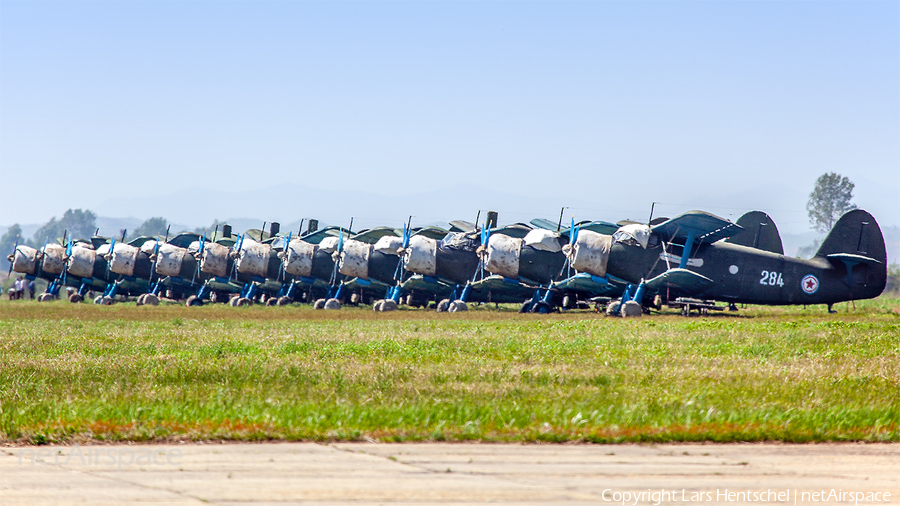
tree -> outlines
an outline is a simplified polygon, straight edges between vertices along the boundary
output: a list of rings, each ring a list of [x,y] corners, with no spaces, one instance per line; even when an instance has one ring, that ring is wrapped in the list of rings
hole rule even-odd
[[[54,217],[49,221],[40,227],[35,233],[30,243],[34,247],[38,248],[42,247],[49,242],[59,242],[67,230],[70,238],[81,238],[85,239],[91,237],[94,233],[96,229],[96,216],[92,211],[79,209],[74,210],[70,209],[65,212],[59,221]]]
[[[0,239],[0,270],[2,270],[5,275],[9,268],[9,263],[7,259],[7,256],[14,253],[13,248],[15,244],[18,236],[20,244],[25,242],[21,237],[22,231],[20,224],[13,224]]]
[[[853,197],[853,190],[855,186],[848,178],[835,173],[826,173],[818,178],[813,191],[810,195],[807,205],[807,209],[812,227],[818,231],[824,233],[830,231],[838,218],[848,211],[856,209],[856,205],[850,202]]]
[[[154,217],[147,220],[137,227],[131,235],[132,237],[164,235],[167,227],[167,222],[165,218],[159,217]]]

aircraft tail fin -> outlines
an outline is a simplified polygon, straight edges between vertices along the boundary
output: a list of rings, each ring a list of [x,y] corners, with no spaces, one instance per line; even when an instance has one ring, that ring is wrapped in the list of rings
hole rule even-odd
[[[885,288],[887,273],[887,255],[882,231],[872,215],[865,211],[858,209],[844,214],[833,227],[816,254],[816,257],[825,258],[836,268],[845,269],[852,299],[877,297]]]
[[[837,222],[824,240],[816,254],[817,257],[827,257],[834,254],[850,254],[870,258],[886,266],[886,248],[882,232],[877,222],[871,214],[861,209],[857,209],[844,214]]]
[[[735,235],[724,240],[726,242],[758,249],[782,255],[784,254],[783,246],[781,238],[777,228],[774,222],[766,213],[759,211],[752,211],[745,214],[738,219],[736,223],[743,229]]]

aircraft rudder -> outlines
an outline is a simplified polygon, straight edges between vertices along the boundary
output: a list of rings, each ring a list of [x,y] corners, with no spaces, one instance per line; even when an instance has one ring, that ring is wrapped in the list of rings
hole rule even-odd
[[[846,213],[840,218],[826,237],[816,254],[817,257],[826,257],[831,254],[844,253],[858,255],[874,259],[886,268],[887,256],[883,234],[875,218],[869,213],[861,209],[856,209]]]

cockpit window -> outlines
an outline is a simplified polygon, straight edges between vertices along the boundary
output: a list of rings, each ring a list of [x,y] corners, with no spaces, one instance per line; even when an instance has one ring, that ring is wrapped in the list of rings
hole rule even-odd
[[[628,246],[640,246],[640,243],[633,237],[629,233],[619,231],[613,234],[613,244],[622,244]]]

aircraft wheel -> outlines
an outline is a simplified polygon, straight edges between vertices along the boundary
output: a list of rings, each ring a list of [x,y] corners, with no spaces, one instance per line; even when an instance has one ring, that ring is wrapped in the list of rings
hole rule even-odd
[[[277,304],[277,299],[273,297],[270,297],[266,299],[265,305],[268,307],[276,306]]]
[[[448,299],[443,299],[437,304],[436,311],[440,313],[441,312],[447,312],[449,309],[450,304],[450,300]]]
[[[709,312],[707,308],[701,308],[700,311],[700,315],[706,317],[704,316],[708,316]]]
[[[642,309],[640,304],[635,301],[627,301],[622,308],[622,317],[638,317],[642,315]]]
[[[276,304],[278,306],[286,306],[291,304],[292,300],[290,297],[284,296],[282,296],[277,299]]]
[[[383,307],[385,300],[382,299],[375,302],[373,306],[373,310],[377,312],[382,310],[381,308]]]
[[[39,301],[37,302],[45,302],[51,300],[53,298],[51,294],[47,293],[42,293],[44,294],[39,295],[37,300]]]
[[[335,298],[331,298],[326,301],[324,305],[324,309],[329,310],[336,310],[341,309],[342,306],[340,301],[339,300]]]
[[[103,305],[110,306],[114,304],[114,299],[110,297],[106,296],[102,297],[101,296],[100,304]]]
[[[156,295],[152,294],[144,294],[143,297],[143,304],[147,305],[158,306],[159,304],[159,299]]]
[[[144,299],[147,294],[141,294],[136,300],[136,306],[140,306],[144,305]]]
[[[382,304],[380,311],[384,312],[388,312],[397,310],[398,306],[396,302],[390,299],[385,299]]]
[[[314,309],[321,310],[319,309],[324,309],[326,303],[326,299],[322,298],[315,301],[314,306],[313,304]]]
[[[524,301],[519,310],[519,313],[527,313],[531,312],[532,303],[529,299],[529,301]]]
[[[101,304],[101,301],[103,297],[101,294],[101,296],[97,296],[93,299],[93,303],[98,305]]]
[[[185,306],[188,307],[200,306],[202,305],[202,301],[199,297],[195,295],[191,295],[186,299]]]
[[[682,309],[682,316],[687,317],[691,316],[690,315],[690,306],[688,305],[684,305]]]
[[[606,308],[606,316],[619,316],[619,309],[621,305],[621,301],[613,301],[608,304]]]
[[[70,295],[68,299],[70,303],[80,303],[83,301],[83,297],[79,294],[78,293],[74,293]]]
[[[576,298],[569,295],[567,295],[563,297],[562,303],[562,307],[567,308],[565,309],[570,309],[576,306],[577,302]]]
[[[546,314],[550,313],[552,308],[548,303],[543,301],[539,301],[533,305],[533,306],[530,310],[531,313]]]
[[[653,307],[658,311],[660,311],[662,307],[662,299],[660,295],[656,295],[653,300]]]
[[[466,303],[460,300],[458,300],[449,304],[448,309],[449,312],[464,312],[469,310]]]
[[[235,306],[240,307],[245,306],[249,306],[253,304],[253,302],[251,299],[244,297],[239,297],[235,303]]]
[[[350,298],[350,302],[352,305],[356,305],[360,303],[360,297],[358,293],[352,293]]]

